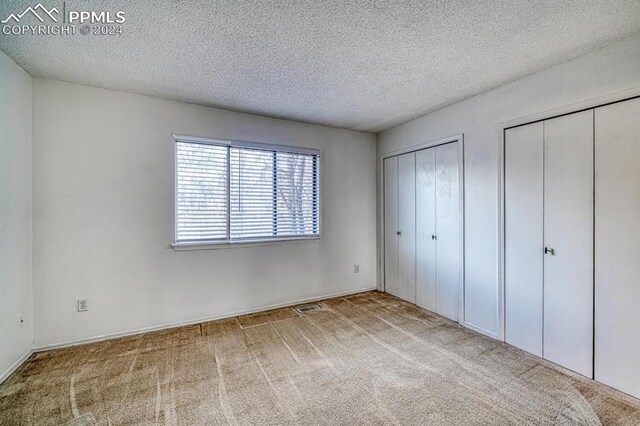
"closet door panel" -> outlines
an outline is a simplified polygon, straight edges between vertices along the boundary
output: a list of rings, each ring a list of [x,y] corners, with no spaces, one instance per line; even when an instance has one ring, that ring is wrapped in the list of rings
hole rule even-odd
[[[540,122],[505,130],[505,136],[505,258],[505,341],[510,344],[538,356],[542,356],[543,332],[543,182],[544,175],[543,150],[543,123]]]
[[[436,244],[437,298],[436,309],[437,313],[455,321],[459,321],[460,281],[460,210],[458,141],[436,147]]]
[[[640,349],[640,217],[640,99],[635,99],[595,109],[595,143],[596,199],[595,222],[596,258],[595,273],[596,278],[595,293],[595,379],[636,397],[640,397],[640,375],[638,368]]]
[[[436,241],[431,237],[436,234],[435,199],[436,195],[435,184],[435,148],[421,150],[416,152],[416,304],[424,308],[436,312]]]
[[[384,291],[399,297],[398,275],[399,271],[399,246],[397,233],[398,229],[398,157],[391,157],[384,160],[383,165],[384,189]]]
[[[544,126],[545,139],[544,214],[544,245],[554,251],[544,255],[544,330],[543,357],[588,377],[592,377],[593,307],[593,109],[545,121]]]
[[[400,235],[399,236],[399,266],[398,297],[415,304],[416,284],[416,229],[415,210],[416,206],[415,187],[415,153],[412,152],[398,156],[398,198],[399,202],[398,217]]]

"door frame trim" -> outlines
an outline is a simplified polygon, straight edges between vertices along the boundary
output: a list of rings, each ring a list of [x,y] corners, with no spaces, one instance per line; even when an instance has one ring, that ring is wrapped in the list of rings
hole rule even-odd
[[[413,145],[407,147],[382,154],[378,154],[378,200],[380,200],[378,207],[379,220],[378,227],[379,238],[378,251],[378,266],[378,288],[381,292],[385,290],[384,274],[385,261],[384,256],[384,169],[383,165],[385,159],[396,156],[454,142],[458,142],[458,165],[460,204],[459,219],[460,223],[459,228],[459,277],[460,287],[459,291],[458,320],[459,323],[469,327],[465,322],[464,271],[464,239],[465,241],[464,227],[465,220],[464,211],[464,134],[460,133],[454,135]]]
[[[615,103],[621,102],[640,97],[640,87],[635,87],[630,89],[598,97],[514,119],[498,124],[498,136],[497,145],[498,159],[497,178],[498,186],[497,207],[498,211],[497,224],[498,270],[498,330],[497,339],[505,342],[506,330],[505,315],[506,311],[505,284],[505,228],[505,179],[504,175],[505,167],[505,131],[508,129],[592,109]]]

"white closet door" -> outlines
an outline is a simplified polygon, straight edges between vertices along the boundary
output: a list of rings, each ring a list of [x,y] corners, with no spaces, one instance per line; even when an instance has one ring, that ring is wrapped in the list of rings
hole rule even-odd
[[[435,148],[421,150],[416,152],[416,304],[424,308],[436,312],[436,242],[434,238],[436,231],[435,207],[436,203],[435,176]]]
[[[505,130],[505,194],[505,342],[538,356],[542,356],[543,334],[543,193],[544,172],[543,151],[544,145],[543,122],[526,125]]]
[[[544,232],[545,247],[554,250],[544,255],[544,330],[543,357],[588,377],[592,377],[593,343],[593,150],[593,109],[545,121]]]
[[[399,245],[397,233],[398,229],[398,157],[391,157],[384,160],[383,166],[384,180],[384,291],[399,297],[398,275],[399,271]]]
[[[415,304],[416,286],[416,231],[415,210],[416,206],[415,183],[415,152],[412,152],[398,156],[398,229],[400,233],[398,240],[399,242],[399,266],[398,297]]]
[[[437,304],[436,313],[458,322],[460,291],[460,209],[458,142],[436,146],[436,238]]]
[[[595,348],[595,379],[636,397],[640,397],[640,371],[637,366],[640,355],[640,139],[640,99],[636,99],[595,109],[596,213],[595,235],[596,239]]]

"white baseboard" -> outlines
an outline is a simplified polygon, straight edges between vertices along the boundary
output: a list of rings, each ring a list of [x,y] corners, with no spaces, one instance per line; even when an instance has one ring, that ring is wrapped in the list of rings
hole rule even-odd
[[[157,331],[212,321],[274,309],[300,304],[365,292],[369,291],[378,290],[375,286],[328,294],[321,296],[294,300],[282,303],[264,306],[257,308],[248,310],[232,312],[214,316],[205,317],[189,320],[170,323],[120,332],[86,338],[76,339],[68,341],[34,347],[32,352],[40,352],[102,341],[117,338]]]
[[[463,326],[469,329],[481,334],[496,340],[500,340],[498,334],[487,330],[483,328],[474,325],[464,321]]]
[[[34,349],[30,349],[25,353],[12,365],[4,372],[0,376],[0,384],[2,383],[9,377],[21,366],[25,363],[30,356],[34,353]]]

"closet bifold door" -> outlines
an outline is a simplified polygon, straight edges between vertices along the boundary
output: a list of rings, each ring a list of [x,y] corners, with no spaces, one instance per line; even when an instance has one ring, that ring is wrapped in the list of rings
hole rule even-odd
[[[436,312],[436,242],[435,238],[436,228],[435,208],[436,204],[436,177],[435,148],[421,150],[416,152],[416,304],[421,307]]]
[[[399,257],[398,214],[398,157],[391,157],[385,159],[383,163],[384,196],[384,291],[399,297],[398,275],[399,273]]]
[[[460,207],[459,176],[459,157],[458,142],[453,142],[435,147],[436,167],[435,207],[436,229],[435,237],[436,245],[436,312],[454,321],[459,322],[460,281]]]
[[[416,286],[416,182],[415,162],[416,156],[414,151],[409,153],[398,156],[398,238],[399,256],[398,293],[398,297],[415,304]]]
[[[543,357],[551,361],[588,377],[593,377],[593,204],[594,157],[593,110],[589,110],[544,121],[544,274]]]
[[[595,276],[595,379],[636,397],[640,397],[640,371],[637,366],[640,355],[640,182],[640,99],[634,99],[595,109],[595,192],[596,196],[595,225],[596,257]]]
[[[542,357],[543,333],[543,179],[544,170],[543,155],[544,138],[542,121],[535,123],[505,130],[504,147],[504,167],[505,269],[505,342],[538,356]]]

